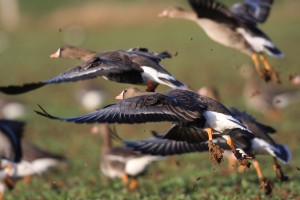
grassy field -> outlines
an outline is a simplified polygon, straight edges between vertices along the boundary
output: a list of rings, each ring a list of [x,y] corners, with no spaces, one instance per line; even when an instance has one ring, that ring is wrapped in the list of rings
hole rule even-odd
[[[140,185],[136,191],[130,192],[124,190],[119,180],[110,181],[99,172],[99,157],[101,146],[101,137],[87,133],[91,126],[79,125],[48,120],[33,113],[38,103],[57,116],[72,116],[85,112],[75,100],[74,93],[83,83],[79,82],[50,86],[18,96],[8,96],[0,94],[0,98],[23,101],[28,109],[23,119],[27,122],[25,138],[42,147],[65,155],[71,161],[66,171],[54,171],[33,179],[29,184],[20,182],[13,191],[7,193],[7,199],[262,199],[267,198],[259,188],[257,178],[253,168],[243,174],[237,173],[228,176],[223,173],[228,163],[224,162],[219,166],[212,165],[207,153],[185,155],[171,158],[153,164],[149,169],[147,175],[140,179]],[[119,9],[119,1],[115,0],[110,7],[112,15],[117,10],[117,15],[110,24],[107,19],[99,19],[99,26],[90,23],[81,24],[85,31],[85,40],[80,46],[99,51],[114,49],[126,49],[138,46],[148,47],[152,51],[167,50],[174,54],[178,52],[177,56],[172,59],[163,61],[163,65],[180,80],[189,84],[195,88],[205,85],[216,85],[220,92],[224,105],[234,106],[247,111],[259,119],[264,120],[262,116],[247,109],[243,100],[242,93],[244,81],[238,70],[244,63],[250,63],[250,58],[236,51],[218,45],[208,39],[197,25],[183,20],[166,20],[156,18],[157,13],[170,5],[174,5],[173,1],[160,2],[142,1],[126,5],[124,9]],[[49,20],[56,12],[49,12],[43,16],[40,12],[23,20],[18,30],[7,33],[9,45],[5,52],[0,53],[1,71],[0,85],[19,84],[47,79],[75,65],[77,61],[63,60],[50,60],[49,55],[65,42],[64,35],[67,28],[64,22]],[[284,59],[270,58],[269,60],[281,74],[284,86],[289,86],[288,74],[299,73],[300,32],[299,19],[299,1],[276,1],[270,19],[262,27],[286,55]],[[271,199],[300,199],[300,171],[296,169],[300,166],[300,147],[298,143],[300,139],[300,111],[298,103],[283,110],[281,121],[267,122],[279,131],[274,137],[280,143],[288,144],[293,154],[293,160],[282,168],[290,178],[289,182],[281,183],[275,179],[271,157],[263,156],[257,157],[261,161],[264,175],[276,184]],[[125,139],[131,140],[148,137],[150,130],[164,131],[170,124],[150,124],[143,125],[116,125],[118,132]],[[91,82],[104,88],[108,96],[104,105],[115,102],[113,97],[129,85],[117,84],[100,78]],[[160,86],[158,91],[166,91],[168,87]],[[124,18],[128,15],[133,18],[129,22]],[[179,4],[187,6],[186,2],[175,1]],[[126,13],[126,8],[130,9],[131,13]]]

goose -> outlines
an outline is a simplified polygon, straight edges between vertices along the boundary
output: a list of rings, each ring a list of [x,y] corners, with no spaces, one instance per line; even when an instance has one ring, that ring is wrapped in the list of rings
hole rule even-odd
[[[264,52],[271,56],[278,57],[283,57],[284,55],[275,45],[267,35],[257,27],[257,23],[263,23],[267,19],[273,0],[244,0],[244,2],[235,4],[231,9],[217,1],[213,0],[188,0],[193,10],[189,10],[179,7],[169,7],[159,14],[159,17],[180,18],[193,21],[199,25],[210,38],[216,42],[228,47],[233,48],[247,55],[251,56],[251,58],[259,75],[264,78],[265,81],[269,81],[272,77],[277,83],[280,83],[280,79],[278,73],[271,67],[263,53]],[[264,68],[261,68],[259,61],[263,62]]]
[[[108,51],[97,54],[92,59],[85,61],[74,67],[50,79],[44,81],[33,83],[28,83],[23,85],[19,85],[4,86],[0,87],[0,92],[12,95],[20,94],[37,89],[49,84],[57,84],[65,82],[72,82],[90,79],[100,76],[104,77],[106,79],[116,82],[123,83],[147,85],[147,91],[154,91],[158,84],[162,84],[174,88],[186,88],[187,86],[179,81],[158,63],[161,61],[161,57],[150,53],[144,49],[130,49],[126,51],[122,50]]]
[[[246,79],[243,90],[243,94],[244,100],[248,108],[253,110],[264,115],[266,119],[278,120],[281,114],[281,110],[289,105],[299,102],[300,96],[300,90],[295,86],[289,86],[270,84],[266,84],[262,83],[254,77],[254,71],[247,66],[243,66],[242,71],[242,76]]]
[[[285,145],[277,144],[270,136],[270,134],[273,134],[277,131],[272,127],[259,122],[246,112],[243,112],[233,107],[228,108],[235,118],[239,119],[242,123],[248,127],[253,134],[253,138],[251,142],[252,144],[252,151],[257,155],[263,154],[267,154],[272,156],[274,160],[274,169],[278,178],[282,181],[286,181],[288,178],[282,173],[281,166],[277,163],[277,159],[284,164],[286,164],[290,161],[291,157],[291,153],[289,148]],[[219,101],[221,97],[217,96],[218,92],[216,88],[212,86],[208,87],[203,86],[202,88],[198,90],[198,94],[210,94],[215,100]],[[263,177],[257,160],[254,160],[254,166],[258,174],[260,181],[266,179]],[[235,162],[235,158],[230,154],[224,154],[229,156],[229,166],[231,169]]]
[[[123,99],[117,103],[107,106],[99,110],[83,115],[72,117],[62,118],[53,116],[48,113],[40,106],[41,111],[34,111],[38,114],[48,118],[63,121],[79,123],[123,123],[132,124],[136,123],[157,122],[167,121],[176,123],[183,126],[202,128],[207,131],[210,142],[212,139],[213,133],[224,137],[231,148],[236,157],[240,157],[236,151],[231,139],[227,134],[223,134],[224,130],[237,129],[241,129],[247,131],[251,134],[247,127],[238,120],[232,116],[231,112],[222,104],[208,97],[199,95],[191,91],[179,89],[173,89],[163,94],[159,93],[142,91],[136,88],[130,88],[122,91],[115,99]]]
[[[242,121],[251,131],[253,135],[248,134],[239,129],[230,130],[229,135],[231,137],[236,149],[246,154],[254,154],[252,162],[263,190],[264,190],[265,194],[271,194],[272,190],[273,184],[270,180],[263,176],[259,163],[254,156],[258,155],[267,154],[272,156],[274,160],[273,168],[277,177],[282,181],[287,181],[288,177],[284,175],[280,165],[277,163],[277,159],[284,164],[288,163],[291,159],[291,153],[288,146],[276,143],[269,135],[275,132],[275,129],[269,126],[260,123],[246,113],[233,108],[228,108],[233,114],[233,116]],[[126,141],[124,142],[126,146],[136,151],[142,152],[144,154],[149,154],[159,156],[164,156],[177,155],[187,153],[209,151],[207,134],[203,130],[187,127],[181,127],[177,125],[173,125],[165,134],[158,134],[157,132],[153,131],[154,138],[150,138],[136,141]],[[217,137],[211,140],[225,150],[230,150],[230,148],[223,137]]]
[[[30,176],[34,174],[40,175],[46,172],[50,169],[52,168],[59,167],[65,168],[68,164],[66,158],[63,156],[43,149],[27,141],[22,141],[21,145],[23,153],[23,156],[21,161],[18,165],[19,169],[19,174],[16,175],[22,177],[27,177],[24,179],[30,179]],[[25,169],[22,173],[21,169]]]
[[[29,180],[30,176],[34,174],[40,174],[48,170],[49,168],[57,166],[65,166],[66,162],[65,158],[59,155],[51,153],[41,149],[34,145],[28,142],[21,140],[25,123],[20,121],[12,120],[0,119],[0,143],[1,167],[4,168],[0,170],[0,197],[3,196],[6,188],[14,189],[13,188],[17,180],[24,178],[25,180]]]
[[[2,119],[0,119],[0,157],[1,155],[0,164],[0,199],[4,199],[4,193],[7,188],[13,189],[15,184],[14,180],[11,178],[14,174],[16,170],[16,164],[20,162],[22,157],[21,140],[23,133],[24,122]]]
[[[138,177],[144,174],[147,168],[153,161],[158,161],[164,158],[160,156],[156,156],[146,155],[142,154],[124,146],[118,146],[112,147],[112,136],[114,134],[111,128],[106,124],[99,124],[98,128],[102,137],[102,143],[103,141],[102,148],[100,158],[100,168],[103,174],[108,177],[113,179],[116,178],[120,178],[126,187],[128,183],[128,189],[133,190],[137,188],[138,182]],[[130,177],[132,180],[129,182]]]

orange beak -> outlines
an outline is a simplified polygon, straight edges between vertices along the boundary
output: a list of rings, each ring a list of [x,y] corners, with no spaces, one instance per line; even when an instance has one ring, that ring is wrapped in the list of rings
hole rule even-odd
[[[160,13],[159,12],[158,17],[163,18],[163,17],[167,17],[168,15],[167,11],[164,11]]]
[[[119,95],[114,98],[120,100],[121,100],[125,99],[123,97],[123,93],[119,94]]]
[[[60,51],[59,50],[54,53],[50,55],[50,58],[59,58],[60,56]]]

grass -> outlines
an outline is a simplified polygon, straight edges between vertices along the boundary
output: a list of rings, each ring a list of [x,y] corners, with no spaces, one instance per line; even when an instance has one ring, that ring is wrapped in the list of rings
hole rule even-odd
[[[27,107],[27,112],[23,119],[27,122],[25,138],[42,147],[66,155],[70,161],[70,167],[65,171],[53,171],[44,175],[35,177],[29,184],[19,183],[13,191],[7,192],[6,199],[262,199],[267,198],[258,187],[258,181],[253,169],[243,174],[235,173],[229,176],[222,175],[227,162],[219,166],[215,166],[209,161],[207,153],[185,155],[171,158],[151,165],[147,175],[140,179],[140,184],[137,191],[129,192],[123,189],[119,180],[110,181],[102,175],[99,169],[99,155],[101,147],[101,137],[88,134],[89,125],[79,125],[53,121],[37,116],[33,111],[39,103],[50,112],[58,116],[71,116],[85,112],[74,99],[74,94],[84,82],[47,86],[41,89],[25,94],[17,96],[7,96],[0,94],[0,98],[23,101]],[[216,85],[220,91],[223,102],[227,105],[233,105],[252,114],[259,119],[264,120],[261,116],[246,109],[242,96],[243,80],[240,76],[237,68],[243,64],[250,62],[250,58],[238,52],[221,46],[207,39],[203,32],[194,24],[180,20],[162,20],[155,18],[151,20],[147,18],[146,23],[127,26],[100,26],[86,29],[86,41],[80,46],[99,51],[114,49],[125,49],[137,46],[144,46],[154,51],[168,50],[172,53],[178,52],[178,56],[170,60],[163,61],[163,65],[179,79],[197,88],[203,85]],[[21,24],[22,29],[15,32],[9,33],[10,44],[7,50],[0,54],[1,67],[1,74],[0,85],[17,84],[47,79],[76,64],[76,61],[64,60],[50,60],[48,56],[64,43],[63,36],[64,32],[58,32],[58,28],[48,27],[41,23]],[[288,86],[288,74],[293,73],[299,73],[299,42],[300,27],[295,25],[300,15],[296,10],[299,3],[295,1],[276,3],[270,20],[262,27],[287,56],[283,59],[268,58],[273,65],[280,71],[285,86]],[[300,167],[300,148],[298,143],[300,126],[298,121],[300,114],[299,104],[291,106],[284,110],[282,119],[278,122],[268,122],[278,130],[278,134],[274,135],[276,140],[289,145],[293,153],[293,158],[290,164],[283,166],[283,169],[290,178],[291,182],[281,183],[275,180],[272,168],[272,159],[267,156],[260,156],[264,175],[276,183],[272,199],[300,199],[300,175],[296,167]],[[151,124],[142,125],[116,125],[118,132],[125,139],[145,138],[149,136],[148,131],[154,129],[165,131],[169,124]],[[107,93],[107,98],[104,105],[115,102],[113,97],[128,85],[118,84],[100,79],[89,81],[103,87]],[[165,6],[153,5],[153,10],[161,10],[168,5],[173,5],[170,1]],[[165,91],[169,88],[160,86],[158,91]],[[34,27],[29,27],[30,24],[39,24]]]

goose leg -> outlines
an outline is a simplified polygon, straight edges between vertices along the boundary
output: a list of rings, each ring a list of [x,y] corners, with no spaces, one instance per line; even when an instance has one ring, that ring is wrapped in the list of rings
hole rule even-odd
[[[212,130],[211,128],[205,128],[204,130],[207,132],[208,136],[208,145],[210,156],[211,161],[216,164],[220,164],[222,162],[223,158],[223,154],[224,150],[217,145],[212,142],[213,137]]]
[[[273,167],[275,172],[278,179],[280,179],[280,181],[285,182],[283,181],[288,181],[289,178],[288,177],[284,175],[283,170],[282,172],[281,167],[277,162],[277,160],[274,156],[273,160],[274,158],[274,163]]]
[[[229,156],[228,159],[228,169],[229,173],[233,172],[233,171],[235,167],[236,160],[235,156],[231,154],[230,158]]]
[[[149,92],[155,92],[155,90],[157,87],[159,85],[151,81],[147,81],[147,87],[146,91]]]
[[[27,176],[23,177],[22,181],[25,183],[30,183],[31,179],[32,181],[32,176],[28,175],[30,176]]]
[[[129,190],[135,190],[138,184],[138,180],[135,178],[133,178],[129,185]]]
[[[124,186],[128,183],[129,179],[128,175],[126,174],[125,174],[121,177],[122,181],[122,182]]]
[[[264,192],[267,196],[268,195],[272,193],[272,190],[274,186],[274,184],[269,180],[263,176],[261,171],[260,166],[257,160],[253,160],[253,165],[255,169],[260,182],[260,187]]]
[[[251,58],[254,64],[256,72],[260,75],[259,76],[263,77],[263,72],[261,68],[260,67],[258,56],[255,52],[254,54],[251,55]]]
[[[260,59],[264,65],[265,68],[268,73],[268,77],[269,76],[271,75],[274,79],[276,83],[280,84],[281,82],[278,74],[271,66],[267,60],[264,55],[260,55]]]
[[[237,159],[240,165],[246,166],[248,169],[250,166],[250,161],[249,163],[248,158],[252,158],[250,157],[246,157],[245,155],[243,156],[240,152],[239,153],[236,149],[230,136],[226,135],[221,136],[225,139],[226,139],[227,143],[231,149],[233,153]]]

